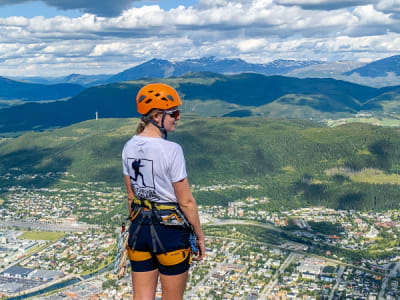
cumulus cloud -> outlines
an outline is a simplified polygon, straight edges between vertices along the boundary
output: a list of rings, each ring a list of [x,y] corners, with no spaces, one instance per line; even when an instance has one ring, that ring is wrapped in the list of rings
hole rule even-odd
[[[386,12],[400,12],[400,1],[398,0],[381,0],[376,4],[376,8],[379,10]]]
[[[113,0],[111,1],[107,0],[103,1],[95,0],[87,0],[83,1],[79,0],[41,0],[45,3],[50,6],[56,7],[57,9],[64,10],[78,9],[86,13],[89,13],[101,16],[111,17],[121,15],[122,11],[131,7],[133,2],[141,0]],[[33,1],[31,0],[0,0],[0,5],[8,5]]]
[[[391,16],[397,19],[400,19],[400,1],[398,0],[380,0],[375,6],[376,9],[383,12],[383,13],[387,13],[391,14]]]
[[[343,8],[353,7],[356,6],[369,4],[378,2],[375,0],[334,0],[336,1],[328,0],[276,0],[276,3],[287,6],[299,6],[304,9],[317,10],[333,10]]]
[[[29,70],[42,74],[39,70],[45,70],[54,74],[73,72],[82,73],[114,73],[155,57],[170,60],[180,60],[212,55],[223,58],[239,57],[248,61],[262,63],[277,59],[322,59],[326,60],[347,59],[355,60],[382,57],[396,54],[400,40],[400,20],[394,16],[397,0],[391,4],[390,0],[371,1],[341,0],[336,1],[316,0],[199,0],[198,4],[190,7],[179,6],[173,9],[163,10],[157,5],[148,5],[137,8],[126,9],[119,15],[112,17],[102,17],[87,13],[75,18],[60,16],[51,18],[39,17],[30,18],[18,17],[0,18],[0,74],[17,72],[21,65],[30,66]],[[0,0],[0,5],[9,2]],[[78,1],[69,1],[71,6]],[[60,4],[64,1],[51,0]],[[353,9],[344,9],[354,5]],[[328,6],[334,2],[336,6]]]

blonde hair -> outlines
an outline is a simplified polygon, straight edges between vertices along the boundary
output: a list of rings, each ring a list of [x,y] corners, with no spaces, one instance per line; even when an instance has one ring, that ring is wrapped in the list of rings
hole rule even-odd
[[[157,114],[162,113],[162,110],[160,109],[152,109],[150,112],[140,118],[140,121],[136,130],[136,134],[139,134],[143,132],[145,128],[150,122]]]

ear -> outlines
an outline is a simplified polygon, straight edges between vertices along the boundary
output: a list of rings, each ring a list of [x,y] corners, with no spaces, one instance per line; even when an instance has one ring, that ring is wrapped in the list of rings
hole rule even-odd
[[[161,124],[162,118],[163,113],[161,112],[159,112],[153,115],[153,119],[157,124]]]

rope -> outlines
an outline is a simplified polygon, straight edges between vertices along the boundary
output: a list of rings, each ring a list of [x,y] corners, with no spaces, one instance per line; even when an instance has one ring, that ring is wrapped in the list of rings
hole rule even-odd
[[[116,260],[114,264],[114,268],[113,270],[114,274],[116,274],[119,279],[122,278],[125,274],[127,268],[126,264],[127,260],[127,254],[128,256],[127,249],[128,242],[129,236],[129,231],[125,231],[120,234],[118,244],[117,256]]]

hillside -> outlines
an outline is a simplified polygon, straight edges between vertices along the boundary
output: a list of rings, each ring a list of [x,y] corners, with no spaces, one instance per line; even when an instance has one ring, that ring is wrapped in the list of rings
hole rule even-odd
[[[80,92],[84,89],[82,86],[75,84],[67,84],[67,83],[51,85],[28,83],[17,81],[2,77],[0,77],[0,100],[15,100],[30,101],[49,100],[53,100],[60,99],[77,95]]]
[[[350,75],[357,72],[360,76],[369,77],[385,77],[389,73],[393,73],[398,76],[400,75],[400,55],[396,55],[372,62],[366,65],[359,68],[354,69],[348,72],[344,73],[346,75]]]
[[[109,118],[132,117],[137,116],[136,109],[135,96],[142,85],[148,82],[160,81],[168,83],[175,87],[183,99],[183,111],[205,116],[248,116],[255,115],[306,119],[311,118],[319,120],[327,117],[331,118],[349,116],[363,109],[363,105],[373,98],[390,91],[397,95],[399,91],[395,88],[377,89],[337,80],[312,78],[301,79],[279,76],[268,76],[252,73],[247,73],[235,75],[223,75],[212,73],[191,73],[184,76],[166,79],[141,80],[103,85],[89,88],[67,101],[48,103],[31,103],[0,110],[0,118],[2,126],[0,132],[15,132],[29,130],[42,130],[48,128],[64,126],[86,120],[93,119],[97,111],[100,118]]]
[[[191,184],[206,186],[217,184],[239,186],[221,191],[196,191],[195,196],[201,204],[225,204],[230,201],[239,200],[249,196],[269,197],[268,209],[309,205],[325,205],[330,207],[362,210],[399,208],[398,193],[400,181],[400,138],[398,130],[359,124],[354,124],[333,128],[321,127],[309,122],[277,120],[262,118],[190,118],[183,116],[176,133],[171,134],[171,139],[181,144],[184,150]],[[9,180],[0,180],[0,187],[15,185],[36,186],[50,186],[66,183],[40,176],[35,179],[17,177],[22,174],[45,174],[49,172],[69,172],[70,176],[66,178],[60,173],[56,176],[66,179],[69,185],[77,185],[81,182],[103,181],[115,186],[122,186],[120,154],[123,146],[133,133],[137,124],[137,119],[108,119],[96,121],[88,121],[52,131],[25,134],[19,137],[0,141],[0,175],[9,174]],[[259,185],[258,189],[245,189],[240,186]]]
[[[96,75],[91,75],[77,74],[73,73],[66,76],[54,77],[44,77],[30,76],[26,77],[22,76],[10,78],[12,79],[28,83],[47,84],[47,85],[52,84],[68,83],[73,84],[77,84],[88,87],[93,85],[97,85],[106,82],[104,81],[113,75],[102,74]]]

